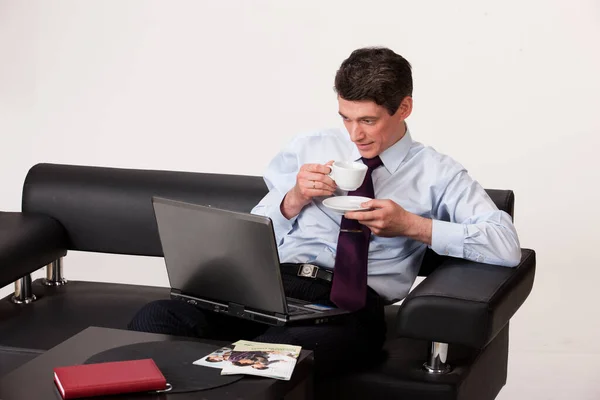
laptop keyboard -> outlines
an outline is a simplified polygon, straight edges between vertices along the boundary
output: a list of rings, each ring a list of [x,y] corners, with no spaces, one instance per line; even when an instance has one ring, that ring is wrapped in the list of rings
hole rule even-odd
[[[315,313],[316,312],[303,306],[310,303],[303,300],[295,299],[297,298],[286,297],[288,308],[288,315],[302,315]]]
[[[299,307],[294,305],[288,304],[288,314],[291,315],[301,315],[314,313],[314,311]]]

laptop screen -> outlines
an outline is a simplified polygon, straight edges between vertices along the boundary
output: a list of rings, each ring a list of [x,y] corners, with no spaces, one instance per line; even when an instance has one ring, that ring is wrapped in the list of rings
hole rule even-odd
[[[154,197],[153,204],[169,280],[172,289],[178,290],[185,295],[227,304],[231,302],[259,311],[274,313],[285,313],[285,297],[281,281],[277,248],[270,219],[266,217],[230,211],[172,200]]]

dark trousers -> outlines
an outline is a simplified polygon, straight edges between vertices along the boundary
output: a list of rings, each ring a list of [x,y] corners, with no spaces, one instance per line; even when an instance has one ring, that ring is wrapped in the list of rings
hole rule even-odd
[[[277,327],[206,311],[178,300],[161,300],[150,303],[141,309],[134,317],[128,326],[129,330],[229,341],[244,339],[262,342],[298,345],[314,352],[315,373],[319,376],[324,374],[331,375],[365,367],[373,363],[380,356],[386,330],[382,300],[373,290],[369,289],[365,308],[330,324],[314,325],[300,325]],[[287,296],[313,302],[331,304],[329,298],[331,284],[324,280],[300,277],[282,273],[284,289]]]

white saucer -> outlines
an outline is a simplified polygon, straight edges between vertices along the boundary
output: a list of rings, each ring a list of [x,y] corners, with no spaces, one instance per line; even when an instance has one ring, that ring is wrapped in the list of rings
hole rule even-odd
[[[344,213],[348,211],[358,211],[369,210],[369,208],[365,208],[360,206],[360,204],[368,201],[373,199],[367,197],[355,196],[333,196],[322,201],[323,205],[339,213]]]

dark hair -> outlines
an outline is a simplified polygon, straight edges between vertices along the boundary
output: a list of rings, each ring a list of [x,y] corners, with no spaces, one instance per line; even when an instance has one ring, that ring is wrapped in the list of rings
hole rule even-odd
[[[335,76],[335,90],[339,96],[346,100],[353,101],[370,100],[381,106],[385,107],[390,115],[395,114],[402,100],[407,96],[412,96],[413,85],[412,80],[411,66],[408,61],[388,48],[376,47],[355,49],[348,58],[343,61]]]
[[[251,366],[255,364],[255,362],[256,361],[252,360],[254,362],[250,363],[243,363],[240,361],[233,361],[232,364],[236,366]]]

